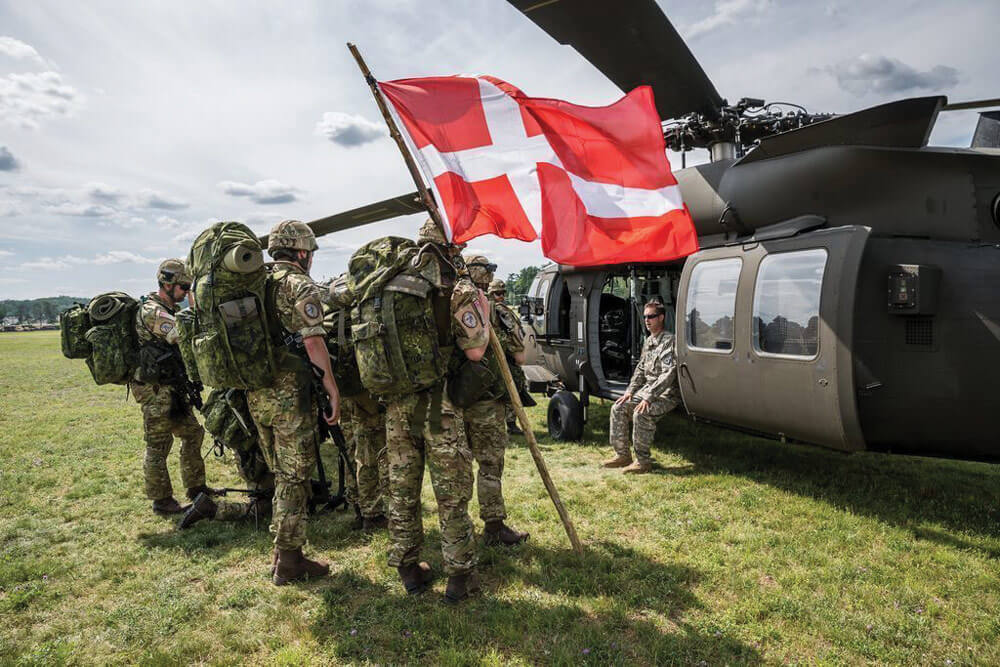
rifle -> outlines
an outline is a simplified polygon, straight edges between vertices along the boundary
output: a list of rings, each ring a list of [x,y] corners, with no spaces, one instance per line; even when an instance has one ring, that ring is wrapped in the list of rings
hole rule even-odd
[[[344,465],[349,459],[344,435],[339,425],[330,426],[326,421],[329,397],[323,385],[324,371],[313,363],[309,358],[300,334],[287,334],[283,343],[303,360],[310,372],[312,394],[317,406],[317,429],[318,437],[314,441],[318,480],[311,480],[312,494],[309,502],[310,514],[326,510],[333,511],[342,505],[347,506],[345,491],[345,471],[349,466]],[[338,487],[336,495],[331,496],[331,482],[327,479],[320,448],[320,443],[331,438],[338,449]],[[352,468],[350,474],[355,474]]]
[[[270,502],[273,495],[274,489],[246,489],[230,488],[226,488],[216,489],[216,495],[225,496],[229,493],[242,493],[247,495],[252,501],[251,508],[253,511],[255,523],[255,530],[259,530],[259,513],[260,511],[258,503],[261,500],[266,500]]]

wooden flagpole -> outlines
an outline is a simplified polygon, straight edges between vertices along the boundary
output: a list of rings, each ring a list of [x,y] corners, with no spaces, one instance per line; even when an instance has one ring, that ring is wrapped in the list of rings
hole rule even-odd
[[[573,548],[577,554],[583,555],[583,546],[577,535],[572,521],[561,500],[538,445],[532,428],[522,404],[502,347],[494,329],[490,326],[490,347],[497,359],[514,410],[524,434],[530,451],[544,485],[560,517]],[[432,195],[424,182],[420,171],[404,140],[370,71],[354,43],[348,43],[347,46],[357,63],[372,92],[378,106],[389,129],[390,135],[397,145],[416,185],[421,198],[431,217],[447,238],[443,221]]]

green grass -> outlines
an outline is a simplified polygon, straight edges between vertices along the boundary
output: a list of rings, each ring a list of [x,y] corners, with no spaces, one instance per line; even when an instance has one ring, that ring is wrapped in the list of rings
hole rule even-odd
[[[1000,473],[989,465],[869,454],[852,455],[760,440],[669,417],[662,423],[654,453],[660,465],[655,474],[631,479],[596,466],[607,455],[607,405],[594,404],[586,442],[557,445],[544,436],[544,405],[531,410],[546,459],[588,553],[575,557],[521,439],[508,451],[505,487],[512,524],[532,532],[529,544],[510,551],[482,550],[483,596],[454,610],[439,604],[443,580],[430,595],[408,599],[385,562],[387,536],[351,533],[345,513],[317,517],[310,525],[311,552],[331,561],[333,574],[325,580],[277,589],[267,579],[270,537],[250,526],[203,523],[184,534],[151,513],[142,492],[140,414],[121,387],[94,387],[82,362],[62,359],[56,332],[0,334],[0,664],[142,663],[399,664],[632,664],[843,663],[1000,664]],[[424,488],[426,558],[440,570],[439,537],[429,479]],[[231,463],[208,456],[209,484],[237,484]]]

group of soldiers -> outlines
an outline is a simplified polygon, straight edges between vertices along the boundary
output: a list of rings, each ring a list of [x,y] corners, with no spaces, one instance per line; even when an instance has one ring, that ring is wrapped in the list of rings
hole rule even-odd
[[[309,362],[321,372],[326,404],[318,407],[328,426],[343,425],[349,464],[346,495],[356,514],[355,527],[369,531],[389,528],[388,564],[396,568],[407,594],[425,592],[435,575],[420,557],[423,537],[420,496],[425,467],[429,470],[438,508],[443,565],[448,578],[444,602],[457,603],[478,591],[476,538],[468,507],[475,482],[485,545],[513,546],[527,540],[528,534],[507,526],[502,481],[508,427],[506,390],[487,392],[463,410],[439,386],[388,399],[363,390],[342,398],[337,379],[337,360],[331,357],[328,338],[350,341],[324,313],[349,311],[353,297],[342,278],[322,287],[309,274],[317,244],[312,230],[299,220],[278,223],[268,236],[269,271],[274,287],[273,311],[282,329],[300,338]],[[228,500],[206,485],[202,448],[205,431],[176,387],[130,382],[131,390],[142,409],[146,449],[144,464],[145,492],[157,514],[182,514],[179,526],[185,529],[202,520],[238,520],[270,514],[274,545],[270,576],[276,585],[329,574],[329,565],[305,556],[311,481],[317,462],[317,394],[295,363],[281,364],[271,386],[248,391],[245,400],[259,436],[260,461],[239,460],[239,471],[254,492],[245,503]],[[496,266],[480,255],[461,257],[462,247],[450,243],[430,219],[421,228],[417,242],[439,265],[445,303],[450,303],[450,316],[436,323],[439,337],[458,360],[497,365],[488,343],[493,328],[509,362],[524,363],[524,334],[517,316],[503,303],[504,285],[493,278]],[[157,270],[158,290],[144,298],[135,317],[138,341],[177,345],[176,311],[191,289],[192,279],[182,260],[165,260]],[[191,504],[183,507],[174,496],[166,461],[175,436],[179,438],[181,479]],[[479,470],[473,477],[473,460]]]

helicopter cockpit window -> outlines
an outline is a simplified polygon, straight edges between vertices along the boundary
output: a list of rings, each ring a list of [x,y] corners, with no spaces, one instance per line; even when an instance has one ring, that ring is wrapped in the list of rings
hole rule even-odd
[[[807,358],[816,357],[819,348],[818,327],[821,290],[827,257],[827,253],[823,248],[770,255],[762,260],[758,272],[754,293],[751,334],[754,349],[760,353]]]
[[[693,268],[688,289],[687,301],[688,305],[687,320],[688,345],[692,348],[716,352],[727,352],[733,349],[733,326],[737,289],[742,262],[739,258],[702,261]]]

